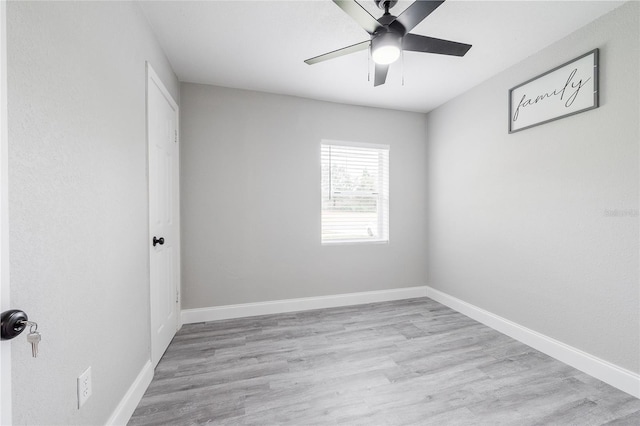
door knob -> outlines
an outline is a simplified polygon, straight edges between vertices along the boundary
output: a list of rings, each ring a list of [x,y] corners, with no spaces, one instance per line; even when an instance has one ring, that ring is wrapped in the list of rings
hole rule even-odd
[[[153,239],[153,244],[154,248],[157,244],[163,245],[165,241],[163,237],[158,238],[154,236]]]
[[[1,340],[7,340],[12,339],[17,336],[26,328],[28,317],[26,313],[20,310],[13,309],[13,310],[6,311],[1,314],[1,323],[0,327],[1,331]]]

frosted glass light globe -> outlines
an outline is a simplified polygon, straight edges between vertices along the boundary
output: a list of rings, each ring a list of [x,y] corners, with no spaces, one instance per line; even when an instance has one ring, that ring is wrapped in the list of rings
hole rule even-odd
[[[400,34],[392,31],[387,31],[382,33],[377,34],[373,37],[371,42],[372,58],[375,63],[383,65],[391,64],[399,58],[402,44],[402,39]]]
[[[400,54],[400,50],[398,47],[390,45],[378,47],[375,51],[372,52],[372,58],[375,63],[383,65],[390,64],[394,62],[399,58]]]

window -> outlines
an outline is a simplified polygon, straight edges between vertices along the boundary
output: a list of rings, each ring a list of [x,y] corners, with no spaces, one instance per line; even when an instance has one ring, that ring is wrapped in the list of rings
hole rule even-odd
[[[389,147],[385,145],[361,144],[356,143],[323,141],[321,145],[321,188],[322,194],[321,243],[368,242],[387,242],[389,238]]]

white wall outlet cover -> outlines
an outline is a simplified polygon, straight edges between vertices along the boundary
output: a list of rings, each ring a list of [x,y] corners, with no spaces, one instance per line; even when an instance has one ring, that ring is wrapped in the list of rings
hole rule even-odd
[[[92,394],[92,388],[91,367],[88,367],[77,379],[78,408],[79,410],[82,406]]]

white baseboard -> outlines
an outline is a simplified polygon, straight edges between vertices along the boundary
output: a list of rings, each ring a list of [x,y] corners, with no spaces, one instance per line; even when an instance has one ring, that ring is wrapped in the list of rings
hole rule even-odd
[[[314,297],[291,299],[232,305],[181,310],[181,319],[183,324],[203,322],[244,317],[319,309],[388,301],[422,297],[426,297],[426,286],[413,287],[374,291]]]
[[[151,361],[147,361],[130,387],[116,408],[105,425],[112,426],[119,426],[127,424],[153,378],[154,372]]]
[[[635,397],[640,399],[640,375],[610,363],[566,344],[506,319],[430,287],[426,287],[426,292],[428,297],[490,327],[583,372],[623,391]]]

